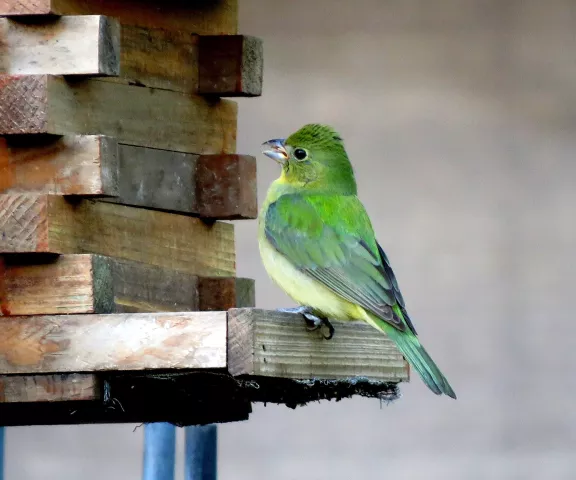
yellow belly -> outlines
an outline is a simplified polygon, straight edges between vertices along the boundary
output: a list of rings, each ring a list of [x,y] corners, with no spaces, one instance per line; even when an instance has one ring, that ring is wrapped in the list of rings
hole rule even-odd
[[[339,296],[319,282],[296,269],[287,259],[276,251],[265,237],[260,239],[259,246],[263,264],[270,278],[298,304],[312,307],[320,315],[337,320],[357,320],[366,319],[367,315],[363,308],[353,304]]]

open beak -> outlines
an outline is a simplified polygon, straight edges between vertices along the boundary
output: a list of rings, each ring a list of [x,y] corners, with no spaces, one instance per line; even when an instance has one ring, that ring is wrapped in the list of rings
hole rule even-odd
[[[262,144],[263,148],[262,153],[275,161],[280,164],[284,164],[288,158],[288,154],[286,150],[284,145],[285,139],[272,139]]]

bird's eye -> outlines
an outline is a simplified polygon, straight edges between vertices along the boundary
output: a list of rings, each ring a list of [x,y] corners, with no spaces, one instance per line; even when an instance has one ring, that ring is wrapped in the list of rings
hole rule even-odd
[[[302,160],[306,159],[308,155],[306,151],[307,150],[305,150],[301,148],[296,148],[293,153],[294,157],[298,160]]]

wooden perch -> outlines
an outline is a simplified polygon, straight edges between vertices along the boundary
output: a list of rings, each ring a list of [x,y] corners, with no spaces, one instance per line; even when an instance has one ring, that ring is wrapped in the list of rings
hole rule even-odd
[[[241,96],[259,96],[262,92],[263,58],[263,50],[262,41],[257,37],[238,35],[216,35],[214,36],[200,36],[199,41],[199,78],[198,93],[202,94],[228,97]]]
[[[230,309],[229,311],[87,315],[69,315],[22,317],[6,317],[2,319],[3,334],[0,340],[0,374],[25,374],[138,370],[147,369],[227,369],[234,376],[251,376],[298,379],[344,379],[357,376],[383,382],[398,382],[408,380],[408,365],[392,342],[384,335],[375,333],[370,326],[360,323],[333,322],[336,332],[332,340],[326,341],[316,332],[308,332],[300,315],[279,313],[255,309]]]
[[[238,0],[199,1],[179,0],[161,1],[155,0],[5,0],[0,0],[0,16],[51,15],[104,15],[116,18],[123,24],[162,28],[185,31],[198,34],[237,34],[238,22]]]
[[[47,17],[45,21],[32,24],[17,22],[5,17],[0,19],[0,41],[1,45],[0,66],[0,74],[20,75],[25,74],[82,75],[118,75],[120,71],[120,35],[119,24],[115,19],[97,15],[86,16]]]
[[[124,145],[119,145],[119,192],[117,197],[104,199],[109,202],[160,209],[214,219],[251,219],[257,217],[256,162],[254,157],[245,155],[197,155]]]
[[[408,365],[391,340],[384,335],[375,332],[374,328],[362,322],[331,322],[335,328],[335,336],[329,341],[322,339],[319,332],[307,333],[302,315],[253,309],[231,309],[228,313],[228,367],[231,375],[248,375],[300,379],[318,378],[323,379],[343,379],[356,376],[366,377],[373,380],[393,382],[408,380]]]
[[[0,374],[57,373],[111,371],[129,371],[163,369],[226,369],[226,312],[203,312],[175,313],[163,312],[130,314],[36,316],[24,317],[6,317],[2,319],[2,335],[0,339]]]
[[[229,100],[210,101],[202,97],[174,92],[108,82],[96,79],[67,81],[60,77],[45,75],[5,76],[0,78],[0,135],[21,134],[99,134],[115,137],[121,143],[200,154],[234,153],[236,148],[237,104]]]
[[[45,402],[92,401],[101,399],[101,392],[100,385],[95,375],[89,374],[55,374],[53,375],[31,375],[27,376],[13,375],[8,376],[4,375],[0,376],[0,403]]]
[[[142,263],[89,254],[54,255],[50,254],[13,254],[4,256],[5,270],[0,276],[0,291],[4,292],[0,299],[0,315],[36,315],[98,313],[174,312],[204,310],[225,310],[239,306],[248,307],[254,305],[254,280],[232,277],[200,277]]]
[[[257,217],[256,160],[253,156],[228,154],[200,156],[193,154],[119,144],[112,137],[75,135],[61,136],[26,135],[0,138],[0,193],[35,193],[39,194],[113,196],[104,200],[114,203],[164,210],[213,219],[251,219]]]
[[[226,276],[235,274],[234,228],[232,224],[219,222],[209,225],[196,218],[90,200],[71,202],[60,196],[24,194],[0,194],[0,253],[93,253],[150,264],[202,276]]]
[[[66,195],[118,195],[118,146],[113,138],[101,136],[49,136],[28,135],[24,136],[0,138],[0,193],[40,193]]]

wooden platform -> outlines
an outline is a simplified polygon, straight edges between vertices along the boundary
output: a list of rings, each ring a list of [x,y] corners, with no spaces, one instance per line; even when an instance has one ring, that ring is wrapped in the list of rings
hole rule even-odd
[[[396,383],[408,380],[408,365],[392,343],[383,335],[376,335],[371,327],[362,323],[334,323],[336,333],[332,341],[325,340],[319,332],[308,332],[301,315],[245,308],[226,311],[14,317],[4,317],[0,347],[0,385],[4,385],[4,400],[0,400],[0,425],[21,425],[39,422],[36,407],[52,412],[41,423],[77,423],[171,421],[179,424],[221,422],[241,419],[247,416],[252,402],[275,402],[293,407],[320,399],[337,399],[355,394],[393,400],[397,394]],[[195,405],[193,417],[167,406]]]

